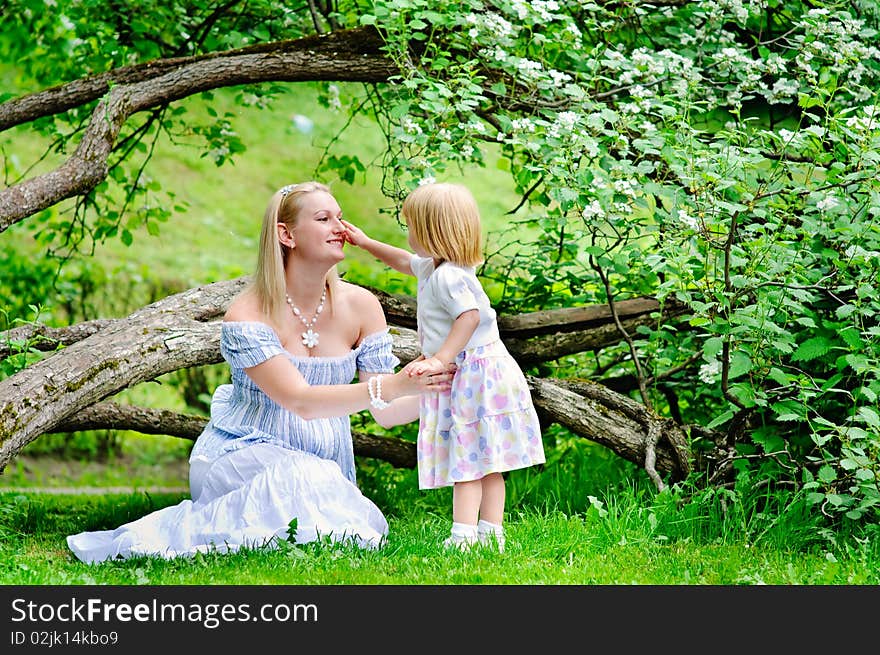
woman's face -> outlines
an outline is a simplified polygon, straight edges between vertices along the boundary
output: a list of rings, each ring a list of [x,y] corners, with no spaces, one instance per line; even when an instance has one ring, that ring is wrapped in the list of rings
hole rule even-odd
[[[334,197],[323,191],[314,191],[302,197],[300,210],[297,216],[297,221],[292,231],[294,245],[293,252],[296,257],[328,261],[334,264],[344,259],[345,229],[341,221],[342,211]]]

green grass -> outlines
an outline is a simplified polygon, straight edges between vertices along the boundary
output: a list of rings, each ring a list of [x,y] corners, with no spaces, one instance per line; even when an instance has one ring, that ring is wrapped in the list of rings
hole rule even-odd
[[[0,491],[0,584],[21,585],[209,585],[213,584],[288,585],[443,585],[504,584],[607,585],[870,585],[880,584],[880,530],[870,528],[857,534],[829,531],[799,497],[760,488],[697,492],[684,485],[657,494],[643,471],[582,438],[545,445],[555,462],[507,474],[506,551],[501,555],[480,547],[470,552],[446,551],[441,545],[449,530],[452,489],[420,491],[415,470],[398,469],[378,460],[358,459],[359,487],[386,513],[391,531],[386,545],[378,551],[364,551],[350,545],[321,542],[299,545],[283,542],[275,548],[248,549],[226,554],[211,553],[171,560],[147,557],[90,565],[78,562],[66,546],[65,536],[87,530],[110,529],[187,498],[187,494],[140,491],[83,495]]]
[[[691,501],[678,491],[656,495],[641,483],[619,480],[612,488],[564,488],[569,506],[580,506],[580,511],[562,511],[562,502],[532,503],[524,490],[547,485],[559,494],[555,477],[533,468],[508,475],[507,547],[502,555],[480,547],[469,552],[445,551],[440,544],[448,531],[451,494],[446,489],[422,493],[415,488],[415,472],[396,470],[383,463],[361,462],[360,483],[386,513],[391,531],[386,545],[377,552],[323,542],[300,545],[283,542],[275,548],[250,549],[226,554],[211,553],[170,560],[148,557],[91,565],[78,562],[65,546],[65,536],[80,531],[112,528],[187,497],[182,494],[131,493],[82,496],[0,493],[0,584],[35,585],[137,585],[210,584],[304,585],[546,584],[567,585],[875,585],[880,583],[880,533],[842,541],[825,533],[797,501],[745,493],[728,494],[725,504],[706,498]],[[582,467],[591,464],[585,451]]]

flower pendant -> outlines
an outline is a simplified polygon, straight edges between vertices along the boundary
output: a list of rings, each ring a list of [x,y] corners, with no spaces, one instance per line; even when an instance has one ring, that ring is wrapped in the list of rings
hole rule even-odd
[[[304,345],[308,348],[313,348],[318,344],[319,340],[319,335],[316,331],[315,333],[310,327],[306,332],[302,333],[301,337]]]

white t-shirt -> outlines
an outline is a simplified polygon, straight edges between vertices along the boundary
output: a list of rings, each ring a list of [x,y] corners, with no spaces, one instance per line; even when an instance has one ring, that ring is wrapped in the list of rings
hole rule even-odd
[[[435,269],[432,258],[426,258],[413,254],[410,263],[412,271],[418,280],[417,307],[418,334],[423,354],[427,357],[433,356],[443,345],[456,318],[464,312],[473,309],[479,310],[480,322],[465,348],[469,349],[496,341],[500,338],[496,320],[496,313],[491,306],[488,298],[477,278],[473,268],[466,268],[445,262]]]

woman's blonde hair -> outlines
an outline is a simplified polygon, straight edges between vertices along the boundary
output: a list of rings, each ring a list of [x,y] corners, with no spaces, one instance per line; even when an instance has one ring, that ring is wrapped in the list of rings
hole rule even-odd
[[[402,205],[401,212],[412,236],[431,256],[457,265],[469,267],[479,265],[483,260],[481,222],[478,206],[471,192],[464,185],[449,183],[430,183],[419,186],[407,196]]]
[[[310,193],[321,191],[330,194],[329,187],[317,181],[308,181],[303,183],[288,185],[279,190],[272,196],[265,212],[262,223],[256,269],[250,288],[257,298],[261,309],[267,317],[278,325],[282,324],[287,312],[285,271],[291,249],[279,241],[277,224],[284,223],[292,233],[303,209],[303,198]],[[332,297],[338,276],[336,266],[327,273],[328,297]]]

